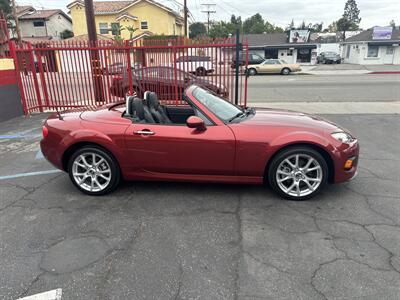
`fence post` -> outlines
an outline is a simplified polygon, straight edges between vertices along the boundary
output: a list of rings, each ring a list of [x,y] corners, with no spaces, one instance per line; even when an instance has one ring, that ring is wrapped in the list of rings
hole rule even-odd
[[[175,99],[176,105],[178,105],[179,97],[178,92],[177,75],[177,59],[176,46],[174,45],[172,45],[173,49],[173,56],[174,74],[174,81]]]
[[[129,45],[129,41],[126,41],[125,46],[127,47],[126,51],[127,59],[127,64],[128,64],[127,68],[129,83],[129,94],[132,95],[133,95],[133,86],[132,69],[131,63],[130,50],[131,50]]]
[[[35,91],[37,99],[37,103],[39,107],[40,112],[43,112],[43,108],[41,99],[41,95],[40,91],[37,77],[35,63],[34,65],[34,60],[33,49],[30,43],[28,43],[29,57],[31,68],[32,76],[33,78]]]
[[[236,36],[235,55],[235,62],[236,60],[235,67],[235,104],[238,105],[239,95],[239,68],[240,50],[241,46],[240,41],[240,31],[239,26],[236,30]]]
[[[37,51],[38,69],[39,69],[40,79],[44,96],[47,108],[49,108],[49,99],[47,90],[46,81],[44,75],[44,70],[42,62],[42,57],[40,53],[40,49],[39,51]]]
[[[24,114],[28,116],[29,112],[27,105],[25,94],[23,87],[19,66],[19,64],[17,58],[17,53],[15,43],[14,41],[9,41],[10,53],[14,61],[14,66],[18,84],[21,95],[21,101],[23,106]]]

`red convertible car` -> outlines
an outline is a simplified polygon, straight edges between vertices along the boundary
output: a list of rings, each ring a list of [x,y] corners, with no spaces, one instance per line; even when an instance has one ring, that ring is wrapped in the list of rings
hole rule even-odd
[[[255,184],[267,183],[282,197],[294,200],[304,200],[313,197],[328,183],[338,183],[350,180],[356,175],[359,146],[355,137],[345,129],[318,117],[296,112],[266,109],[242,108],[234,105],[203,87],[192,85],[185,92],[186,105],[176,106],[162,106],[155,93],[147,92],[144,99],[130,97],[123,103],[117,103],[90,110],[74,110],[51,115],[44,124],[41,148],[44,155],[52,164],[68,173],[74,185],[83,192],[92,195],[101,195],[113,191],[121,180],[152,180]]]

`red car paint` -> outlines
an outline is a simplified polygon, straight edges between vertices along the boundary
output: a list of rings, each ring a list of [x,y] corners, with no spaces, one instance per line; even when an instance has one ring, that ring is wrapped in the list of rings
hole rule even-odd
[[[114,155],[119,164],[123,178],[127,180],[154,180],[241,183],[260,184],[264,182],[266,166],[275,153],[288,145],[307,144],[320,148],[330,157],[333,174],[331,181],[337,183],[349,180],[356,175],[357,159],[351,170],[344,170],[345,161],[352,157],[358,157],[359,147],[356,140],[350,144],[343,144],[332,137],[331,133],[344,130],[336,125],[315,116],[289,111],[265,109],[257,109],[253,117],[236,124],[225,124],[193,97],[194,85],[185,92],[191,102],[200,109],[214,122],[215,126],[207,126],[206,130],[200,131],[183,125],[171,124],[136,124],[122,116],[124,110],[123,106],[110,109],[111,105],[89,110],[75,110],[51,115],[44,125],[48,130],[48,136],[41,141],[41,148],[44,155],[57,168],[65,170],[65,157],[71,148],[81,143],[93,143],[102,146]],[[134,131],[149,129],[156,133],[150,136],[134,135]]]

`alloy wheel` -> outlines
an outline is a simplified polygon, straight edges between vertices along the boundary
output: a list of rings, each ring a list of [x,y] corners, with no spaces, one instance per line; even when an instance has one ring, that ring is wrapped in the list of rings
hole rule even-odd
[[[319,162],[311,156],[307,154],[294,154],[281,161],[276,172],[276,181],[279,188],[286,194],[293,197],[303,197],[311,194],[318,189],[323,179],[323,171]]]
[[[76,157],[72,165],[72,175],[74,180],[79,187],[86,191],[93,192],[98,192],[102,191],[107,188],[111,181],[112,175],[111,167],[110,166],[106,159],[97,153],[91,152],[84,152]]]

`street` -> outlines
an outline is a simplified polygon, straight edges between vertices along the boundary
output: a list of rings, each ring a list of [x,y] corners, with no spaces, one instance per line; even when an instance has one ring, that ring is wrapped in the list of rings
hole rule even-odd
[[[293,74],[288,76],[276,75],[261,75],[249,77],[248,86],[248,103],[276,102],[355,102],[390,101],[400,101],[400,74],[392,74],[376,75],[372,74],[356,75],[299,75]]]
[[[329,186],[321,195],[311,201],[299,202],[284,201],[263,186],[177,183],[135,182],[122,184],[114,194],[102,197],[86,197],[74,187],[65,173],[58,172],[40,155],[39,146],[41,124],[47,115],[37,114],[28,118],[22,117],[1,124],[0,133],[0,299],[13,299],[55,289],[62,289],[62,299],[334,299],[398,299],[400,295],[400,203],[398,183],[400,177],[399,144],[400,119],[398,115],[329,115],[325,117],[351,130],[359,139],[361,150],[359,165],[359,176],[349,183]]]

